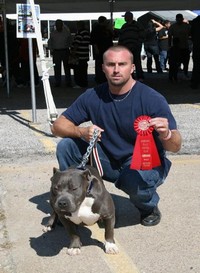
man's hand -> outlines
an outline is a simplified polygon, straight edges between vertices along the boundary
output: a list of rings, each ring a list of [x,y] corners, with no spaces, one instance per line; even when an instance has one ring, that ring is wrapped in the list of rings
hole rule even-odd
[[[157,131],[160,137],[164,139],[165,138],[166,138],[169,132],[169,126],[168,119],[159,117],[155,118],[152,118],[149,122],[149,126],[153,126],[155,130],[156,131]]]
[[[153,126],[156,131],[157,131],[159,135],[159,139],[161,140],[163,146],[166,151],[170,151],[175,153],[179,151],[181,148],[182,140],[181,135],[178,130],[174,129],[175,130],[170,130],[169,127],[168,119],[159,117],[155,118],[152,118],[149,122],[149,126]]]
[[[88,142],[91,140],[94,134],[94,130],[97,129],[98,131],[98,137],[97,141],[101,141],[101,133],[105,131],[101,128],[95,125],[90,125],[92,126],[84,127],[79,127],[80,131],[81,137]]]

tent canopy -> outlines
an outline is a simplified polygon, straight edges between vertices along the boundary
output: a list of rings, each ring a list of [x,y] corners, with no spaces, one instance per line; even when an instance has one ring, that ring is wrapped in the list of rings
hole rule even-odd
[[[189,10],[171,10],[167,11],[151,11],[146,13],[138,18],[138,21],[145,26],[147,25],[149,20],[151,19],[160,20],[169,20],[170,22],[174,22],[176,17],[176,14],[181,13],[186,20],[191,21],[195,18],[196,18],[197,14]]]
[[[52,0],[35,0],[35,4],[39,4],[41,9],[41,13],[74,13],[97,12],[108,12],[112,4],[114,12],[118,12],[130,10],[134,11],[151,10],[149,11],[158,10],[198,10],[200,7],[200,0],[56,0],[58,1]],[[26,0],[13,1],[15,0],[5,0],[6,13],[16,13],[16,3],[27,3]]]

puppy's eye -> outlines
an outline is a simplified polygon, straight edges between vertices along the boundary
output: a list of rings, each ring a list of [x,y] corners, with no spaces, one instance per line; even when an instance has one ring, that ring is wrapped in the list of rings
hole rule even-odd
[[[52,188],[56,191],[58,191],[60,189],[60,185],[58,184],[59,185],[56,185]]]
[[[71,190],[75,191],[79,188],[77,187],[76,187]]]

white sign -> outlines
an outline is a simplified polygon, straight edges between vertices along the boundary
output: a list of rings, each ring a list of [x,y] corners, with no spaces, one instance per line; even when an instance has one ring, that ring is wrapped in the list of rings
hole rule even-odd
[[[35,27],[30,4],[18,4],[16,5],[17,15],[17,38],[36,38]],[[37,19],[37,22],[40,26],[40,6],[38,5],[34,5]]]

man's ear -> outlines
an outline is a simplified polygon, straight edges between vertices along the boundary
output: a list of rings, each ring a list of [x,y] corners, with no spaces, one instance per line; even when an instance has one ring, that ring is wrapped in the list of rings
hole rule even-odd
[[[131,72],[132,70],[131,75],[135,70],[135,66],[136,65],[132,64],[132,68]]]

